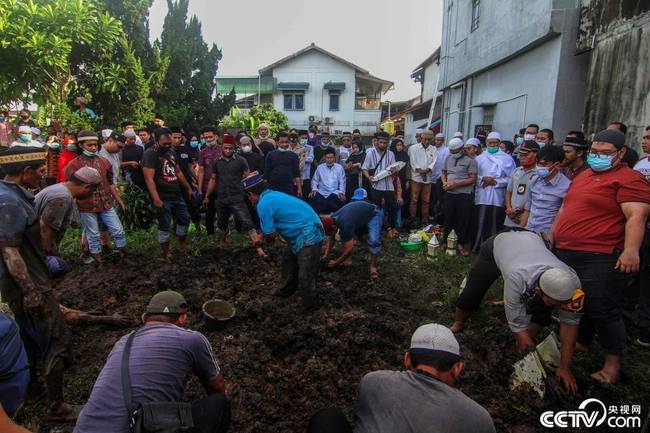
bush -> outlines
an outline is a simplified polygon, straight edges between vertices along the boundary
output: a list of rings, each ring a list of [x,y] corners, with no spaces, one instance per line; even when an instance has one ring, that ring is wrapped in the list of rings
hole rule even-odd
[[[119,185],[121,196],[128,210],[124,211],[118,206],[118,213],[125,229],[131,231],[142,229],[147,229],[156,223],[157,212],[152,204],[148,194],[134,184]]]

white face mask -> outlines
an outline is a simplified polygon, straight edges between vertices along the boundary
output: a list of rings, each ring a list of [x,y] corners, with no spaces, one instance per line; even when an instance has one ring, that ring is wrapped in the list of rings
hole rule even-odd
[[[250,145],[246,145],[241,147],[243,153],[250,153],[252,151],[252,147]]]
[[[536,135],[534,134],[525,134],[524,137],[525,140],[528,141],[535,141],[536,139]]]

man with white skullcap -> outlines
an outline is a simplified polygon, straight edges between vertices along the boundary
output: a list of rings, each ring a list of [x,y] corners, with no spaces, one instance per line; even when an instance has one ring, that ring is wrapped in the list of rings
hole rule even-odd
[[[520,351],[527,351],[535,346],[534,338],[546,326],[550,323],[553,309],[558,308],[560,324],[561,358],[556,374],[565,388],[571,391],[576,391],[576,383],[570,368],[578,333],[578,327],[585,299],[578,276],[574,270],[559,259],[548,249],[545,242],[538,234],[527,231],[514,231],[501,233],[487,240],[482,246],[479,254],[473,264],[464,289],[460,294],[456,302],[455,318],[451,329],[455,332],[462,332],[470,315],[479,308],[480,303],[492,284],[502,275],[504,280],[504,290],[503,295],[506,318]]]
[[[458,250],[461,255],[468,256],[468,244],[471,240],[470,233],[470,226],[473,207],[472,193],[477,177],[477,165],[475,160],[466,155],[463,149],[463,140],[453,137],[448,146],[450,153],[446,158],[442,174],[442,185],[447,194],[444,203],[445,217],[444,238],[454,229],[458,237]]]
[[[510,178],[516,167],[514,161],[511,156],[500,150],[501,134],[495,131],[491,131],[486,138],[486,151],[477,156],[478,176],[475,197],[475,203],[478,207],[477,233],[473,250],[478,250],[481,243],[500,231],[503,227],[505,216],[505,191]]]
[[[17,131],[18,135],[16,140],[10,144],[10,147],[19,146],[23,146],[43,148],[43,143],[33,140],[33,135],[32,128],[27,125],[20,125]]]
[[[496,431],[491,416],[484,408],[455,387],[464,368],[460,352],[460,346],[453,333],[443,325],[431,323],[417,327],[411,338],[410,346],[404,357],[405,371],[375,371],[365,375],[359,385],[354,414],[355,433],[392,433],[399,432],[422,433],[491,433]],[[308,433],[332,431],[351,433],[352,429],[340,410],[331,408],[319,411],[310,420]]]
[[[416,143],[414,144],[420,144],[421,142],[421,136],[424,131],[424,129],[422,128],[417,128],[415,131],[415,137]]]

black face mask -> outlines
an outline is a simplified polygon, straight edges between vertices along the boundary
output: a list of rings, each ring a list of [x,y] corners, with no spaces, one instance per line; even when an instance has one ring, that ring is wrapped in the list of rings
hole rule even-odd
[[[168,152],[171,148],[171,143],[169,144],[164,144],[166,145],[160,144],[158,146],[158,151],[162,153],[164,153]]]

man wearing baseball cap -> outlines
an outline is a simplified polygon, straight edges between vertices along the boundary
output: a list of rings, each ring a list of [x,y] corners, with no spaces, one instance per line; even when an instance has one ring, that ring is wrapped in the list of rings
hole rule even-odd
[[[420,326],[412,335],[409,349],[404,356],[405,371],[377,371],[366,374],[359,383],[354,415],[355,433],[391,433],[400,432],[423,433],[495,433],[494,423],[487,410],[457,389],[455,385],[464,369],[459,344],[454,335],[446,326],[431,323]],[[308,432],[353,432],[339,409],[326,409],[315,414],[310,421]],[[338,426],[340,430],[334,430],[332,426]]]
[[[585,296],[581,289],[580,281],[574,270],[558,259],[547,247],[544,241],[538,234],[527,231],[514,231],[499,234],[487,240],[481,247],[480,252],[473,264],[468,277],[466,285],[456,301],[455,317],[451,330],[457,333],[463,331],[466,321],[474,311],[478,310],[481,301],[493,283],[502,275],[504,280],[503,296],[506,318],[520,351],[527,351],[535,346],[534,338],[546,326],[550,323],[552,310],[558,307],[560,324],[561,358],[556,374],[565,388],[575,393],[576,383],[570,368]]]
[[[37,372],[41,373],[46,384],[50,407],[48,418],[53,421],[74,420],[79,409],[64,402],[63,395],[63,373],[71,360],[70,335],[57,301],[54,296],[40,236],[38,216],[33,205],[34,196],[27,190],[39,188],[45,174],[45,150],[34,147],[16,146],[0,153],[0,166],[6,175],[4,181],[0,181],[0,247],[3,264],[0,268],[0,293],[2,300],[8,304],[19,327],[32,368],[32,382],[37,383]]]
[[[321,217],[327,238],[323,257],[327,258],[332,251],[337,231],[343,243],[343,250],[338,258],[329,260],[328,267],[333,269],[341,265],[351,265],[357,236],[362,229],[367,228],[368,234],[368,249],[371,255],[370,274],[371,278],[378,278],[377,257],[381,251],[381,232],[383,217],[382,210],[368,201],[366,189],[358,188],[354,192],[350,202],[328,217]]]
[[[590,343],[595,332],[599,335],[601,345],[606,354],[603,368],[591,375],[596,381],[612,384],[618,380],[626,339],[626,333],[621,310],[626,274],[639,272],[640,263],[639,251],[643,242],[647,218],[650,213],[650,184],[641,174],[621,162],[626,152],[624,134],[614,129],[606,129],[595,134],[587,160],[590,168],[575,178],[568,190],[551,230],[552,236],[558,257],[576,270],[583,284],[586,297],[585,316],[580,325],[578,340],[582,350]]]
[[[182,402],[187,377],[193,373],[199,380],[209,396],[192,402],[192,420],[196,432],[220,433],[227,431],[230,423],[230,407],[227,398],[227,386],[209,342],[203,334],[183,328],[187,323],[188,305],[181,293],[168,290],[154,294],[142,315],[143,326],[138,330],[124,336],[115,344],[93,387],[91,394],[75,426],[74,433],[95,433],[99,432],[130,433],[129,421],[125,405],[122,380],[123,358],[125,346],[130,337],[132,341],[128,356],[130,389],[133,403],[138,404],[153,402]]]

